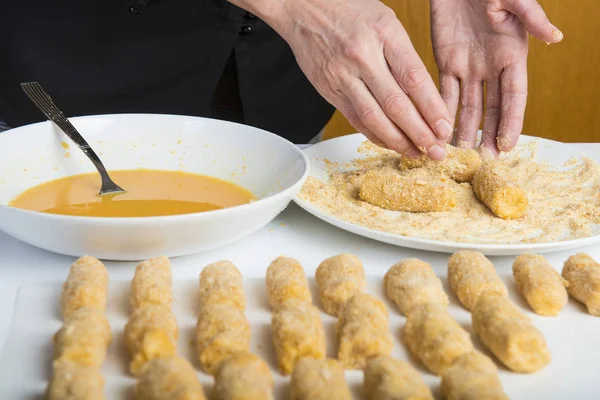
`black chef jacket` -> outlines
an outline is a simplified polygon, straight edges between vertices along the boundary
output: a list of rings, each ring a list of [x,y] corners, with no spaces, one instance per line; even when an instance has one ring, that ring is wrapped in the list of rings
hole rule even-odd
[[[223,0],[38,0],[18,1],[0,0],[0,119],[14,127],[44,120],[43,115],[32,105],[19,87],[19,83],[25,81],[39,81],[68,116],[129,112],[183,114],[227,119],[241,122],[271,131],[298,143],[306,142],[320,131],[332,115],[333,109],[315,90],[300,70],[288,45],[271,28],[251,14]]]

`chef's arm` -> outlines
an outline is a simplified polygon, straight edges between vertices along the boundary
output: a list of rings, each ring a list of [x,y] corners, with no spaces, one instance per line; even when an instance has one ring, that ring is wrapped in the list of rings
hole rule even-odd
[[[260,17],[283,37],[291,47],[302,70],[321,95],[343,113],[353,125],[375,143],[411,157],[417,157],[425,153],[435,160],[444,158],[446,153],[444,141],[451,138],[453,131],[451,124],[452,119],[431,77],[414,48],[405,30],[393,11],[378,0],[229,0],[233,3]]]

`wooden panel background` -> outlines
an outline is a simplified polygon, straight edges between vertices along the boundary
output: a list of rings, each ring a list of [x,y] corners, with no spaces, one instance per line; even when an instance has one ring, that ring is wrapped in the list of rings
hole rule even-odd
[[[600,142],[600,24],[597,19],[600,14],[600,0],[541,0],[540,2],[555,25],[561,29],[565,35],[563,42],[556,45],[548,46],[533,37],[530,42],[529,65],[529,95],[523,133],[566,142]],[[413,44],[437,83],[437,71],[431,46],[429,15],[429,0],[383,0],[387,5],[393,8],[411,37]],[[342,115],[337,112],[325,129],[325,139],[355,132]]]

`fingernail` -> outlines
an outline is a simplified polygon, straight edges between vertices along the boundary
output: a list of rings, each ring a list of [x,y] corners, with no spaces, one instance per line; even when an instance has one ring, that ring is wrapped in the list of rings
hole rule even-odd
[[[561,42],[564,37],[563,33],[558,29],[555,27],[552,32],[552,37],[555,42]]]
[[[434,128],[437,134],[441,139],[445,139],[451,136],[453,130],[452,127],[448,121],[443,119],[440,119],[434,124]]]
[[[446,150],[442,147],[438,145],[434,145],[429,148],[427,154],[428,152],[429,157],[434,160],[442,160],[446,155]]]
[[[414,159],[418,158],[422,156],[422,153],[419,151],[415,149],[412,149],[407,152],[404,154],[408,157]]]

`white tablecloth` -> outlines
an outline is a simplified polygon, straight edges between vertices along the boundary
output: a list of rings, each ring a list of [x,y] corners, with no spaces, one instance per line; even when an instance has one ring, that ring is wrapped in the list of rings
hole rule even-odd
[[[235,263],[244,275],[262,277],[266,268],[273,259],[280,255],[295,257],[302,262],[308,275],[312,275],[321,260],[327,257],[344,252],[353,252],[361,258],[369,275],[383,275],[392,264],[406,257],[417,257],[431,263],[438,272],[445,272],[448,255],[403,248],[381,243],[352,234],[329,225],[307,213],[293,203],[288,208],[266,227],[254,234],[233,244],[197,255],[172,259],[174,279],[196,279],[203,266],[211,262],[223,259],[228,259]],[[26,284],[42,282],[61,282],[65,280],[73,258],[43,251],[20,242],[0,232],[0,350],[8,333],[18,287]],[[109,270],[111,280],[131,280],[135,263],[106,263]],[[510,271],[513,257],[493,257],[492,261],[500,271]],[[549,261],[558,266],[572,253],[557,252],[546,255]],[[600,245],[581,249],[600,260]],[[588,150],[600,152],[600,143],[576,144],[582,146]]]

